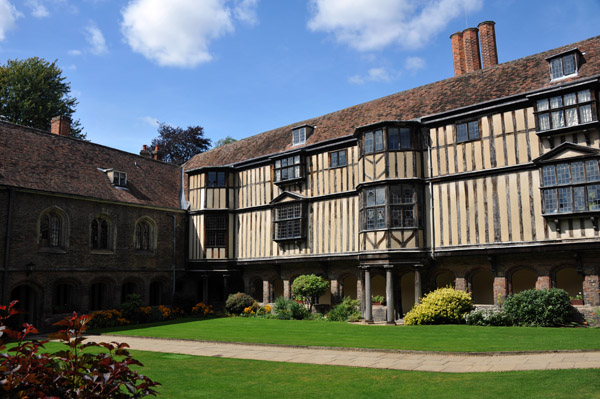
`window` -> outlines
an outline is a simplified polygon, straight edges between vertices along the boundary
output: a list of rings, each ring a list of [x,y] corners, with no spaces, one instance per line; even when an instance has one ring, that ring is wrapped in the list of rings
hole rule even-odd
[[[136,251],[145,252],[154,251],[154,224],[148,220],[144,219],[136,223],[135,232],[135,247]]]
[[[302,238],[303,231],[302,226],[302,218],[303,212],[302,207],[302,203],[294,203],[287,205],[281,205],[274,209],[274,240],[281,240],[298,239]]]
[[[207,248],[224,247],[226,246],[227,228],[227,219],[228,219],[226,214],[208,215],[208,213],[205,217],[205,226],[206,246]]]
[[[275,175],[275,182],[282,182],[290,180],[298,179],[302,177],[302,172],[301,155],[296,155],[285,158],[276,160],[274,169]]]
[[[106,219],[102,217],[96,217],[91,223],[91,245],[92,249],[99,250],[111,250],[111,242],[110,238],[111,232],[111,226],[110,222]]]
[[[127,174],[123,172],[113,171],[113,183],[115,186],[126,187],[127,185]]]
[[[479,127],[479,121],[470,121],[472,122],[457,124],[456,127],[456,132],[457,134],[456,139],[458,143],[464,142],[472,140],[479,139],[480,138]]]
[[[574,52],[569,54],[557,57],[549,60],[550,66],[550,72],[551,80],[557,79],[571,75],[577,74],[576,52],[575,54]]]
[[[542,172],[544,211],[544,215],[557,214],[563,214],[592,211],[600,211],[600,172],[598,160],[594,160],[576,161],[544,166]]]
[[[306,127],[302,127],[293,130],[293,145],[297,145],[304,144],[306,140]]]
[[[373,230],[389,228],[414,228],[419,226],[418,204],[419,200],[419,196],[417,186],[410,184],[396,184],[388,187],[387,192],[385,186],[368,188],[362,193],[361,212],[361,217],[363,230]],[[389,220],[385,217],[389,214]]]
[[[413,147],[410,128],[400,128],[392,127],[388,129],[388,150],[397,150],[412,149]]]
[[[218,171],[212,171],[207,173],[207,187],[226,187],[226,173],[222,171],[216,172]]]
[[[391,228],[412,227],[416,227],[417,205],[417,193],[413,185],[398,185],[390,187],[391,199],[390,205],[391,213]]]
[[[384,147],[383,142],[384,144],[383,137],[383,130],[379,130],[366,132],[363,136],[364,143],[364,153],[367,154],[375,152],[383,151]]]
[[[50,210],[41,215],[40,225],[39,246],[45,248],[59,248],[64,247],[64,220],[61,214],[56,210]]]
[[[538,131],[542,131],[573,126],[594,121],[596,119],[592,104],[592,92],[588,89],[556,96],[539,100],[536,103],[538,127]]]
[[[346,150],[339,150],[341,151],[336,151],[330,152],[330,168],[342,167],[347,165],[346,152]]]

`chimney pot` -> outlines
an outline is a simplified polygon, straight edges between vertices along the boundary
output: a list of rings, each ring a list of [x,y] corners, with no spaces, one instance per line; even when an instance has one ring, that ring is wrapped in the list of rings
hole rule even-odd
[[[140,152],[140,156],[141,156],[149,158],[151,157],[151,152],[148,150],[147,145],[144,144],[141,151]]]
[[[69,137],[70,133],[71,119],[67,116],[56,116],[51,119],[51,133],[56,134],[62,136]]]
[[[143,150],[147,150],[147,145],[144,144],[143,146]]]
[[[488,68],[498,64],[498,60],[496,40],[495,31],[495,21],[483,21],[478,26],[480,34],[481,48],[481,53],[483,65],[483,68]]]

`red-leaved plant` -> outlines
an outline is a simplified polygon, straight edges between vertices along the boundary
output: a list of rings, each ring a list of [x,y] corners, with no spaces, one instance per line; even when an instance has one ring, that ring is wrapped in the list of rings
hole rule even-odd
[[[65,328],[57,333],[50,335],[50,339],[57,339],[67,345],[66,349],[53,353],[43,352],[44,346],[49,340],[27,340],[28,335],[38,333],[37,329],[32,324],[24,323],[22,331],[14,331],[6,326],[6,320],[20,312],[14,308],[18,301],[13,301],[9,306],[0,306],[0,396],[14,398],[137,398],[157,394],[152,388],[160,384],[130,369],[131,365],[143,366],[140,362],[132,358],[127,350],[129,346],[125,343],[104,343],[84,342],[82,335],[91,316],[74,314],[54,324]],[[6,347],[8,339],[16,342],[14,346]],[[101,348],[90,353],[86,348]]]

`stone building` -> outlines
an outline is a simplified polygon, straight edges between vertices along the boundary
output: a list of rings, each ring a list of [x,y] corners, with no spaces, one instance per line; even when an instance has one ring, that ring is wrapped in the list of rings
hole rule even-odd
[[[298,275],[315,272],[330,281],[331,290],[319,300],[322,306],[333,305],[346,296],[360,299],[365,319],[401,317],[427,291],[447,285],[470,292],[477,304],[495,304],[507,295],[530,288],[562,287],[575,297],[581,292],[586,306],[599,306],[600,135],[597,106],[600,74],[600,36],[498,65],[493,21],[451,35],[455,76],[447,79],[265,132],[197,155],[180,168],[94,144],[4,123],[0,124],[0,235],[2,267],[2,298],[20,298],[36,318],[73,308],[91,310],[115,305],[129,292],[140,292],[148,305],[168,301],[174,292],[217,305],[230,293],[243,290],[264,303],[291,296],[291,284]],[[386,297],[386,307],[373,307],[370,298],[376,294]]]
[[[532,288],[564,287],[573,297],[581,293],[587,305],[600,306],[598,289],[600,192],[600,136],[597,105],[600,70],[600,36],[510,62],[498,64],[494,23],[489,21],[452,35],[454,77],[266,132],[195,156],[185,164],[189,210],[188,287],[208,298],[234,281],[260,301],[270,302],[279,296],[290,297],[290,284],[299,274],[316,273],[331,281],[331,290],[320,299],[321,304],[333,304],[345,296],[361,299],[366,320],[373,318],[371,295],[386,296],[387,308],[379,309],[390,322],[410,309],[425,291],[448,285],[471,292],[476,304],[494,304],[509,294]]]
[[[51,133],[0,122],[0,228],[1,290],[2,304],[18,298],[22,309],[28,311],[28,319],[41,327],[73,310],[90,311],[118,306],[130,293],[139,293],[147,304],[170,303],[177,273],[181,276],[185,268],[185,238],[186,212],[181,205],[182,180],[180,168],[148,157],[142,157],[92,143],[69,138],[69,120],[55,118]]]

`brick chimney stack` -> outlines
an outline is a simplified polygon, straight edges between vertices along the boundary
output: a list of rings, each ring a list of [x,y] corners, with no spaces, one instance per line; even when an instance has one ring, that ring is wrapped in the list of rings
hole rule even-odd
[[[496,42],[495,29],[495,22],[491,21],[486,21],[479,24],[478,26],[480,34],[481,47],[481,51],[483,64],[483,68],[488,68],[498,64],[498,59]]]
[[[465,58],[465,69],[466,73],[474,72],[481,69],[480,53],[479,48],[479,37],[477,28],[468,28],[463,31],[464,50]]]
[[[154,160],[162,160],[162,154],[159,150],[159,146],[157,144],[154,149],[154,151],[152,151],[152,155]]]
[[[453,59],[455,76],[463,75],[466,71],[465,66],[465,57],[464,50],[463,33],[461,32],[456,32],[450,36],[452,45]]]
[[[148,150],[147,145],[144,144],[142,150],[141,150],[139,155],[145,157],[149,158],[151,157],[151,153],[149,149]]]
[[[56,116],[51,119],[51,133],[56,134],[61,136],[70,137],[70,131],[71,119],[67,116]]]

